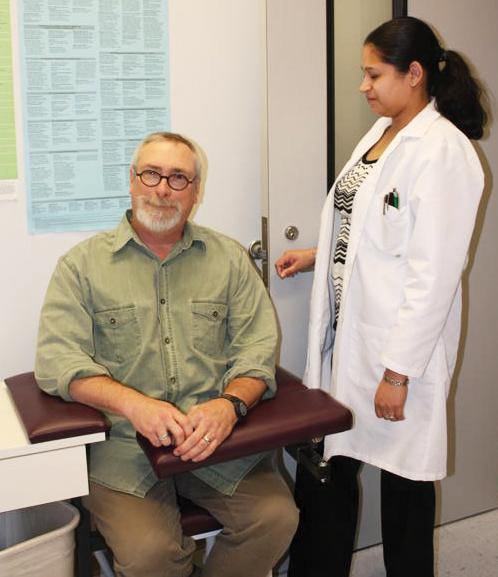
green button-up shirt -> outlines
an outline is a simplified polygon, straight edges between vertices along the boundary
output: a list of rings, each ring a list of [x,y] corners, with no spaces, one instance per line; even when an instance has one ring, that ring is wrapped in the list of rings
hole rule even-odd
[[[261,379],[269,386],[265,396],[271,396],[275,390],[274,371],[277,331],[274,312],[265,288],[243,248],[235,241],[204,227],[187,222],[183,237],[163,262],[145,246],[129,224],[129,212],[115,230],[96,235],[76,246],[60,259],[50,282],[41,315],[35,373],[40,388],[70,401],[69,386],[73,379],[101,375],[106,375],[151,397],[175,403],[180,410],[187,411],[191,406],[217,397],[234,378],[244,375]],[[137,444],[132,424],[123,417],[108,413],[112,426],[108,440],[91,446],[90,479],[117,490],[143,496],[158,480],[147,459]],[[264,455],[257,455],[196,470],[194,474],[221,492],[232,494],[238,482]]]

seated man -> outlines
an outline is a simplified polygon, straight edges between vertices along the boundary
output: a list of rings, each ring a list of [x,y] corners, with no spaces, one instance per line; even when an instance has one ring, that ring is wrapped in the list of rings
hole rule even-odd
[[[264,577],[287,548],[297,525],[297,514],[290,492],[273,466],[270,455],[258,455],[203,468],[159,481],[134,438],[137,430],[156,446],[174,444],[177,458],[199,462],[210,456],[258,401],[275,393],[274,368],[277,331],[273,309],[262,282],[242,247],[229,238],[187,220],[197,198],[201,176],[200,161],[192,142],[172,133],[154,133],[137,147],[130,171],[131,208],[114,231],[98,234],[76,246],[60,259],[49,286],[41,316],[35,375],[42,390],[104,410],[112,424],[109,440],[92,446],[90,464],[90,495],[83,500],[114,554],[116,574],[125,577],[186,577],[192,574],[193,539],[183,536],[176,501],[177,493],[208,509],[224,526],[202,572],[205,577]]]

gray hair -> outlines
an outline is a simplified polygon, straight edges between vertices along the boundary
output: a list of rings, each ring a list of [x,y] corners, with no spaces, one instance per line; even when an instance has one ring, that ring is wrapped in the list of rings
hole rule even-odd
[[[185,145],[193,153],[195,161],[195,169],[196,177],[200,180],[202,176],[202,166],[198,150],[195,144],[187,138],[179,134],[170,132],[156,132],[148,135],[140,142],[134,152],[131,163],[132,169],[136,171],[139,156],[143,148],[147,145],[154,142],[172,142]]]

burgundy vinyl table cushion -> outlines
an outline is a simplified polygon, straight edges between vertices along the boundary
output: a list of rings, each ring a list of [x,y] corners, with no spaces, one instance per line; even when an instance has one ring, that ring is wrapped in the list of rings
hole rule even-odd
[[[107,432],[110,427],[104,415],[99,411],[81,403],[73,402],[67,402],[58,397],[47,394],[39,389],[32,371],[22,374],[7,378],[5,380],[30,440],[32,444],[53,440],[101,432]]]
[[[281,447],[311,440],[312,438],[340,432],[350,429],[352,425],[352,417],[351,412],[325,392],[317,389],[309,389],[289,373],[279,368],[277,372],[278,391],[276,397],[262,402],[250,411],[244,422],[237,425],[230,436],[216,449],[215,453],[200,463],[184,462],[173,454],[171,447],[156,448],[144,437],[137,433],[137,439],[152,465],[157,476],[161,478],[202,467]]]
[[[210,458],[198,464],[190,462],[185,463],[173,455],[171,449],[166,448],[156,449],[143,437],[137,434],[138,441],[148,457],[159,478],[204,466],[287,445],[303,442],[315,437],[347,430],[352,426],[352,415],[348,410],[321,390],[309,390],[295,377],[281,368],[277,368],[278,391],[275,398],[262,402],[251,411],[245,421],[237,426],[231,435]],[[32,371],[5,379],[31,442],[35,443],[99,432],[108,432],[109,423],[100,411],[76,402],[67,402],[58,397],[49,395],[39,389]],[[181,519],[183,530],[186,535],[194,535],[223,528],[218,521],[204,509],[185,499],[180,499]]]

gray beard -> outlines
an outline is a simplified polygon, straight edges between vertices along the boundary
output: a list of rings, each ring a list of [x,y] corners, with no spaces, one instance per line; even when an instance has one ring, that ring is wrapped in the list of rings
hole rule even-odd
[[[174,209],[173,214],[166,214],[157,207],[150,203],[150,198],[142,196],[137,199],[137,206],[134,215],[140,223],[149,231],[159,233],[168,232],[177,226],[181,220],[181,213],[180,204],[176,201],[161,201],[159,206],[166,206]]]

